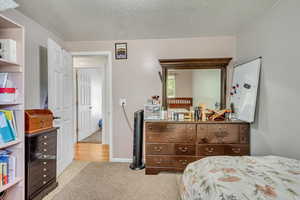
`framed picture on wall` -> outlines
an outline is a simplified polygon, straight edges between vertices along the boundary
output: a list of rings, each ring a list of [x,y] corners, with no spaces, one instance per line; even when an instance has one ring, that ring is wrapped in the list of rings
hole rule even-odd
[[[115,43],[115,57],[117,60],[120,59],[127,59],[127,43]]]

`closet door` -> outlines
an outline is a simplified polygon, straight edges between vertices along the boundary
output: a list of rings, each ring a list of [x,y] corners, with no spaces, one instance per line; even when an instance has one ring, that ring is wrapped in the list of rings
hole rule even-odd
[[[78,141],[80,141],[85,138],[91,135],[93,131],[92,130],[92,118],[91,91],[91,72],[94,72],[89,69],[78,69],[77,72],[77,76],[78,96]]]
[[[67,52],[63,51],[61,47],[52,40],[50,38],[48,41],[48,100],[49,109],[55,114],[53,115],[57,118],[54,121],[54,126],[59,127],[57,141],[57,175],[60,175],[63,170],[70,164],[73,158],[74,151],[73,146],[73,115],[72,108],[73,110],[72,95],[73,86],[72,77],[72,57]]]

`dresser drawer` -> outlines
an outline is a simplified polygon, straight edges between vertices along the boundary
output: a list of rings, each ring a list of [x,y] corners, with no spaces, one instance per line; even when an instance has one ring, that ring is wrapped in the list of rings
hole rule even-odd
[[[197,143],[200,144],[223,144],[240,143],[240,136],[239,134],[240,130],[240,126],[237,124],[216,124],[202,125],[202,124],[197,126]]]
[[[167,144],[157,143],[155,144],[146,144],[146,154],[149,155],[195,155],[196,149],[195,145],[187,144]]]
[[[29,166],[29,174],[31,175],[38,174],[42,175],[45,172],[56,172],[56,161],[54,160],[39,160],[32,162]]]
[[[29,185],[28,189],[29,195],[32,195],[44,187],[51,182],[57,180],[54,178],[50,179],[40,180],[34,184]]]
[[[196,153],[196,147],[195,145],[183,144],[175,144],[175,155],[195,155]]]
[[[250,146],[248,145],[226,145],[225,147],[224,145],[224,150],[226,155],[235,156],[251,155],[250,154]]]
[[[146,144],[146,151],[147,155],[173,155],[174,153],[174,144]]]
[[[190,163],[196,161],[197,159],[196,157],[186,156],[146,156],[146,166],[149,167],[166,167],[183,169]]]
[[[200,156],[219,156],[224,155],[224,146],[222,145],[198,145],[197,148],[197,155]]]
[[[46,184],[51,180],[55,178],[56,178],[56,162],[40,161],[36,161],[29,166],[28,178],[29,188],[33,189],[39,185],[41,187]]]
[[[146,123],[146,142],[151,143],[194,143],[196,139],[196,125],[194,124],[186,124],[166,123]]]

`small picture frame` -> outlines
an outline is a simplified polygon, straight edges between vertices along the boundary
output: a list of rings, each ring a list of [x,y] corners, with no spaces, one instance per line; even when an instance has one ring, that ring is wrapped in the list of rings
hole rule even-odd
[[[127,43],[115,43],[115,59],[119,60],[120,59],[127,59]]]

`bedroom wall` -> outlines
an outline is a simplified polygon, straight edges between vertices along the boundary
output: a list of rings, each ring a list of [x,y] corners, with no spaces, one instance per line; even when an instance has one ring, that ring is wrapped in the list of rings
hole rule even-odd
[[[299,105],[300,99],[300,90],[299,77],[300,71],[299,64],[300,28],[299,24],[300,14],[299,10],[300,4],[300,0],[287,0],[281,1],[270,11],[263,17],[257,20],[252,24],[245,26],[239,33],[237,41],[237,52],[238,60],[243,61],[259,56],[263,56],[262,73],[261,78],[256,121],[252,126],[252,153],[256,155],[267,155],[271,154],[300,159],[299,149],[300,134],[299,117],[300,109]]]
[[[215,104],[216,102],[220,103],[221,79],[220,81],[221,74],[221,70],[219,69],[204,69],[200,70],[194,70],[193,73],[192,80],[193,102],[194,106],[199,106],[199,104],[203,104],[203,103],[207,104],[207,107],[211,109],[215,109]]]
[[[139,40],[119,41],[128,43],[128,60],[117,60],[113,59],[112,67],[113,113],[113,152],[111,152],[114,158],[124,158],[130,159],[132,156],[132,145],[133,135],[130,131],[127,125],[120,106],[119,105],[119,99],[124,98],[128,99],[126,108],[131,122],[133,122],[133,112],[142,108],[148,98],[153,95],[157,95],[161,96],[161,82],[157,72],[161,70],[158,59],[169,58],[200,58],[223,57],[235,57],[236,49],[236,41],[235,37],[225,36],[223,37],[209,37],[182,39],[159,39]],[[65,45],[69,51],[109,51],[114,52],[114,43],[118,41],[98,41],[96,42],[66,42]]]
[[[30,92],[30,95],[25,95],[25,109],[34,108],[40,108],[40,84],[40,80],[39,57],[39,46],[43,46],[46,47],[48,38],[50,37],[61,45],[63,44],[63,41],[58,37],[41,26],[40,25],[16,10],[9,10],[0,13],[21,25],[25,26],[25,64],[26,68],[25,69],[25,92]]]

